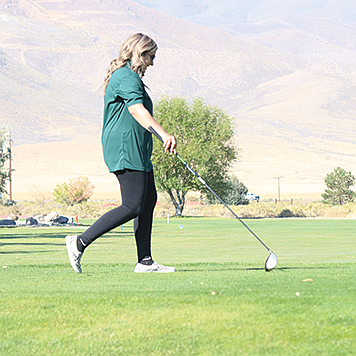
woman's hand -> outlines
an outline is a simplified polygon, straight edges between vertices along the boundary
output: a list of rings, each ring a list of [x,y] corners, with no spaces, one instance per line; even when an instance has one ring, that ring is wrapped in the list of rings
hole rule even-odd
[[[171,154],[176,154],[176,140],[174,136],[167,134],[162,137],[164,142],[163,145],[166,153],[167,151]]]

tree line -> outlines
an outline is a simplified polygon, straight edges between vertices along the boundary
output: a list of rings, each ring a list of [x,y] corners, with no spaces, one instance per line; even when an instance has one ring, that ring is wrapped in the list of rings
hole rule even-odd
[[[176,137],[178,144],[177,149],[179,153],[189,164],[227,204],[232,205],[248,204],[246,197],[248,189],[237,177],[229,174],[231,166],[238,156],[238,150],[234,141],[233,118],[221,109],[215,106],[205,104],[202,99],[195,99],[190,103],[184,98],[163,96],[156,104],[154,115],[156,120],[170,133]],[[181,216],[184,209],[186,197],[189,191],[196,191],[209,203],[218,203],[217,199],[180,163],[174,155],[168,155],[163,152],[161,141],[154,139],[152,160],[154,165],[156,185],[159,190],[168,194],[175,208],[175,216]],[[337,167],[325,177],[326,190],[322,195],[322,202],[326,204],[344,204],[355,200],[355,192],[351,189],[355,184],[355,177],[343,168]],[[89,200],[95,188],[87,177],[80,176],[56,187],[53,192],[56,201],[68,205],[73,205]],[[8,145],[9,135],[9,129],[4,128],[0,130],[0,193],[6,193],[6,184],[10,177],[10,172],[7,163],[11,158],[11,152]]]

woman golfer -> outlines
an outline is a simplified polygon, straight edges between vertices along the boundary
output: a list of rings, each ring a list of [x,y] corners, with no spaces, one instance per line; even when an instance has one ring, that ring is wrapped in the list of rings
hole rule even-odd
[[[122,205],[106,213],[84,232],[80,235],[66,236],[66,243],[70,262],[75,272],[82,273],[80,261],[86,248],[100,236],[134,218],[134,230],[137,249],[138,259],[134,272],[138,273],[149,272],[157,272],[166,273],[175,271],[174,267],[163,266],[153,261],[151,254],[151,236],[153,212],[157,199],[151,160],[152,148],[152,134],[147,130],[150,125],[163,139],[165,152],[176,153],[176,141],[174,137],[168,134],[152,117],[153,105],[142,80],[147,68],[154,65],[154,60],[157,49],[156,43],[146,35],[138,33],[129,37],[121,47],[118,58],[113,60],[108,68],[104,82],[105,98],[102,137],[104,160],[110,171],[116,175],[120,185],[122,200]]]

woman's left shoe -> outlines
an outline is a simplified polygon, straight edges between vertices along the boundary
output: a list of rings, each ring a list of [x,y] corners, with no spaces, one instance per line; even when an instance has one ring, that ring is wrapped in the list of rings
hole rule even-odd
[[[68,252],[69,259],[72,267],[76,273],[82,273],[81,264],[81,260],[83,253],[78,251],[77,246],[77,240],[78,236],[76,235],[69,235],[65,237],[66,244]]]

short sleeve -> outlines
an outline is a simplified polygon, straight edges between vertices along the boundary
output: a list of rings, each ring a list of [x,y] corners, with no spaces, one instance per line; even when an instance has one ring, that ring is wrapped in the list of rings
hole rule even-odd
[[[115,95],[123,99],[127,107],[131,106],[135,104],[143,104],[144,100],[144,89],[142,81],[136,73],[133,72],[123,77],[115,91]]]

